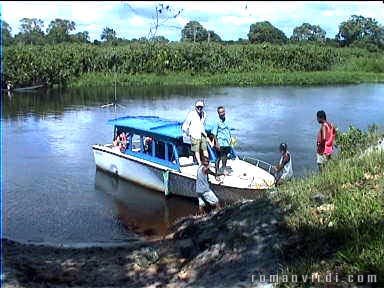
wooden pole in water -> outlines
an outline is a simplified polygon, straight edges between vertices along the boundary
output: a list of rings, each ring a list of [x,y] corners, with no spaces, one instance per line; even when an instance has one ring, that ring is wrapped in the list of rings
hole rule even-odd
[[[113,47],[114,52],[113,56],[114,68],[114,98],[112,102],[112,103],[114,107],[114,115],[116,119],[117,117],[117,108],[116,110],[117,103],[116,86],[117,77],[116,66],[116,53],[114,48]]]
[[[117,100],[116,89],[116,85],[117,77],[116,68],[116,64],[115,66],[115,73],[114,77],[115,75],[114,88],[114,98],[115,104]]]

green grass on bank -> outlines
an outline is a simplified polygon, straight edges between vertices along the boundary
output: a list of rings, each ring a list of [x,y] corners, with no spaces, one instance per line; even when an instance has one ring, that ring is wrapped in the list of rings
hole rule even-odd
[[[284,273],[290,275],[310,275],[317,274],[322,276],[323,282],[326,274],[332,273],[333,277],[337,274],[340,281],[348,282],[347,275],[354,275],[356,284],[356,275],[364,275],[364,284],[367,284],[368,275],[376,275],[378,282],[384,283],[384,151],[374,151],[370,153],[362,153],[356,149],[355,153],[342,153],[330,161],[322,173],[317,173],[305,179],[298,179],[279,188],[279,192],[274,196],[274,200],[287,212],[285,218],[288,231],[294,235],[299,236],[300,240],[287,245],[282,250],[285,260]],[[284,287],[303,287],[303,283],[296,285],[291,283],[282,285]],[[372,139],[378,139],[378,137],[368,136]],[[311,283],[308,287],[316,286]]]
[[[359,72],[365,72],[384,73],[384,59],[382,58],[368,57],[361,58],[363,57],[352,57],[348,60],[350,61],[345,61],[339,64],[334,65],[332,69],[333,70],[338,71]]]
[[[117,86],[128,87],[153,86],[168,86],[179,85],[202,86],[233,86],[244,87],[248,86],[291,85],[303,86],[320,85],[352,84],[367,83],[384,83],[384,73],[360,72],[330,71],[320,71],[318,72],[230,72],[223,74],[209,74],[175,73],[163,75],[153,74],[136,74],[132,75],[128,74],[98,73],[95,72],[83,74],[78,78],[72,81],[69,86],[74,87],[113,86],[116,78]]]

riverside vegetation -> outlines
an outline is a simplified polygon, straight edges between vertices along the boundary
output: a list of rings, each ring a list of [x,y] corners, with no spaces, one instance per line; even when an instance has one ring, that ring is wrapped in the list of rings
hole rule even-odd
[[[339,133],[337,140],[340,152],[327,166],[321,174],[315,174],[304,179],[297,179],[280,187],[271,200],[283,211],[284,219],[266,224],[273,208],[264,211],[259,202],[237,204],[205,219],[191,219],[163,244],[159,243],[159,249],[165,256],[159,260],[155,253],[147,253],[142,257],[134,257],[137,247],[112,249],[68,250],[22,246],[5,240],[6,281],[19,280],[13,287],[39,287],[43,285],[77,285],[87,287],[100,283],[105,286],[142,286],[155,283],[172,284],[176,287],[196,284],[211,285],[212,279],[223,280],[223,287],[233,287],[241,275],[242,288],[249,284],[253,268],[267,273],[276,273],[277,262],[282,265],[281,274],[323,276],[330,272],[344,282],[349,274],[376,275],[378,283],[384,282],[384,153],[379,151],[363,152],[381,136],[373,126],[367,133],[352,127],[345,133]],[[57,45],[14,45],[3,47],[4,79],[11,79],[16,87],[41,83],[64,86],[112,86],[116,80],[118,86],[175,85],[203,85],[226,86],[350,84],[364,82],[384,82],[384,54],[360,48],[339,48],[318,44],[295,44],[280,45],[266,44],[176,43],[163,44],[141,43],[119,46],[62,43]],[[155,255],[148,265],[140,265],[141,258],[147,259],[148,254]],[[256,257],[253,251],[265,251]],[[275,226],[277,222],[287,236]],[[291,283],[282,286],[295,286]],[[276,256],[279,249],[281,257]],[[104,252],[108,254],[104,260]]]
[[[77,87],[82,86],[112,86],[116,80],[118,86],[175,85],[219,86],[298,85],[349,84],[365,82],[384,82],[384,54],[380,52],[370,52],[366,49],[345,47],[340,48],[317,44],[289,44],[285,45],[263,44],[226,44],[213,43],[137,43],[121,46],[83,44],[31,45],[13,45],[4,47],[4,80],[11,79],[16,86],[24,86],[43,83],[50,85],[57,85]]]
[[[368,147],[375,144],[384,134],[378,132],[377,126],[371,126],[366,133],[350,125],[348,131],[338,134],[337,142],[340,152],[326,167],[322,174],[316,174],[304,179],[298,179],[282,187],[277,194],[273,196],[275,202],[285,211],[285,219],[287,230],[297,238],[283,248],[283,253],[286,257],[283,275],[299,275],[320,276],[324,286],[324,280],[327,273],[331,273],[333,283],[337,274],[339,280],[348,281],[347,275],[353,275],[353,281],[356,286],[358,275],[364,275],[359,279],[364,279],[363,284],[367,284],[368,275],[376,275],[377,285],[384,282],[384,149],[376,150]],[[285,287],[294,287],[293,283],[281,285]]]

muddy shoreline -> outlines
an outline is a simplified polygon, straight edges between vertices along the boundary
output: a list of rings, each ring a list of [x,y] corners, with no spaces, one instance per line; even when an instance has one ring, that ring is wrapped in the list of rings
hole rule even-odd
[[[278,273],[281,247],[285,242],[287,237],[281,228],[282,218],[279,209],[273,206],[269,200],[259,200],[257,201],[243,201],[221,210],[214,211],[204,216],[193,216],[182,219],[175,224],[171,233],[164,237],[147,239],[138,237],[137,241],[119,246],[90,247],[76,248],[55,247],[43,245],[23,244],[2,238],[4,267],[3,287],[23,287],[261,287],[251,280],[253,275]]]

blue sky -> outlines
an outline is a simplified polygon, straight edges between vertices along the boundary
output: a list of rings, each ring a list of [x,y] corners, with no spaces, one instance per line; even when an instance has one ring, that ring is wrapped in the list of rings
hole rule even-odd
[[[339,24],[355,14],[376,19],[380,24],[384,26],[384,6],[383,1],[310,1],[303,2],[299,1],[286,1],[282,2],[276,1],[222,1],[218,2],[202,1],[168,1],[164,2],[144,1],[116,1],[112,2],[96,1],[82,1],[78,2],[62,1],[47,1],[43,2],[25,1],[1,1],[1,16],[12,28],[12,35],[19,33],[20,19],[25,18],[38,18],[44,21],[44,32],[48,27],[50,22],[56,18],[71,20],[76,23],[76,32],[88,31],[92,42],[96,39],[100,40],[100,36],[104,27],[112,28],[117,32],[117,36],[128,39],[144,37],[148,36],[154,24],[156,5],[160,4],[169,5],[171,12],[162,15],[170,16],[158,19],[162,22],[156,34],[161,35],[173,41],[178,41],[181,37],[181,30],[189,20],[199,21],[206,29],[215,31],[224,40],[236,40],[240,38],[246,38],[251,24],[261,21],[267,21],[284,32],[289,38],[292,34],[293,29],[305,22],[315,25],[319,25],[327,32],[326,37],[333,38],[338,31]],[[179,11],[182,11],[176,18],[169,18]]]

